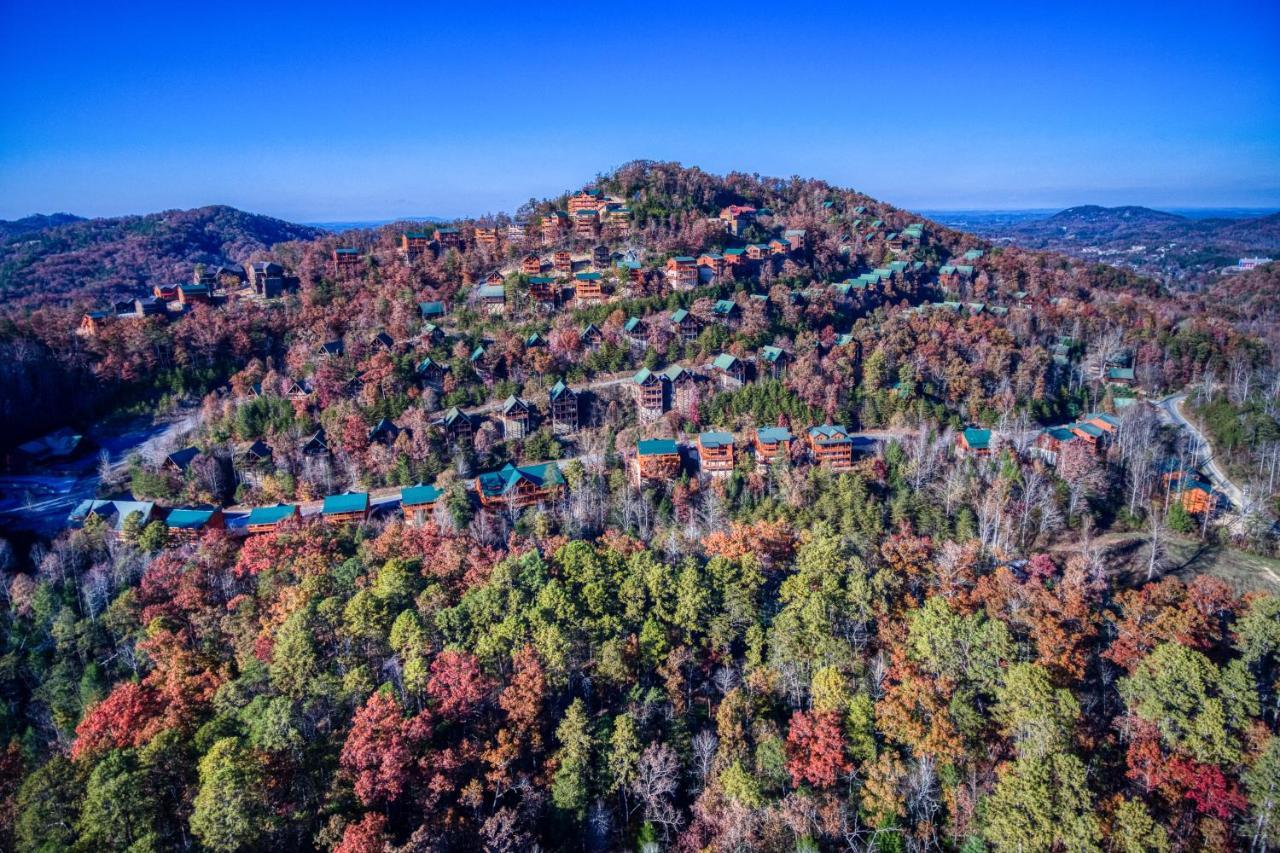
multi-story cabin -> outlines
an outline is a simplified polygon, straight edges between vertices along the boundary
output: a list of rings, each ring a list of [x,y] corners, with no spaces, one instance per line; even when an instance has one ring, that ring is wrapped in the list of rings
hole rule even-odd
[[[678,443],[671,439],[646,439],[638,442],[636,455],[633,459],[633,479],[638,484],[645,480],[671,480],[678,476],[682,467]]]
[[[735,446],[732,434],[720,431],[709,431],[698,434],[697,445],[701,472],[712,477],[722,477],[732,473],[735,463]]]
[[[376,350],[389,351],[395,350],[395,341],[386,331],[380,331],[370,339],[370,346]]]
[[[604,342],[604,336],[602,331],[591,322],[580,331],[580,340],[583,346],[586,350],[594,352],[600,349]]]
[[[430,251],[431,238],[428,233],[420,231],[402,232],[400,242],[400,252],[411,260],[424,256]]]
[[[666,412],[666,381],[664,376],[652,372],[646,368],[642,368],[632,379],[630,386],[640,422],[656,420]]]
[[[531,253],[524,256],[521,262],[521,271],[524,275],[531,276],[536,276],[540,274],[542,269],[542,262],[539,255],[535,253]]]
[[[452,445],[471,442],[475,432],[475,424],[471,416],[455,406],[448,409],[438,423],[442,428],[448,441]]]
[[[581,272],[574,275],[575,298],[581,302],[592,302],[602,300],[605,295],[603,289],[603,275],[599,272]]]
[[[360,249],[345,247],[333,249],[332,258],[336,272],[341,273],[346,273],[356,270],[359,266],[361,259]]]
[[[725,266],[725,260],[723,255],[718,253],[703,253],[697,257],[697,267],[708,269],[713,277],[719,276],[723,273]]]
[[[681,308],[674,311],[670,316],[670,322],[673,334],[683,343],[690,343],[696,341],[703,328],[701,320],[686,309]]]
[[[687,256],[673,256],[666,261],[666,275],[669,285],[675,290],[687,290],[697,286],[699,277],[698,268],[694,258]]]
[[[367,520],[370,510],[370,500],[368,492],[347,492],[342,494],[326,496],[323,501],[321,513],[323,521],[328,524],[362,523]]]
[[[557,464],[552,461],[542,464],[517,467],[509,463],[500,470],[480,474],[475,481],[475,488],[482,506],[518,508],[542,503],[558,499],[567,488],[565,480]]]
[[[644,283],[646,277],[646,273],[643,267],[639,262],[633,261],[622,261],[617,265],[622,275],[625,276],[626,281],[633,285],[640,285]]]
[[[248,282],[255,295],[261,298],[274,298],[280,296],[284,289],[284,269],[279,263],[261,261],[246,265],[246,269]]]
[[[742,205],[730,205],[721,210],[719,217],[726,229],[736,237],[755,221],[756,211],[754,207]]]
[[[444,226],[436,227],[435,234],[435,240],[442,250],[450,248],[461,250],[464,245],[464,236],[457,228]]]
[[[594,212],[601,208],[604,203],[603,195],[599,189],[583,189],[569,198],[566,205],[570,215],[574,215],[583,210],[590,210]]]
[[[558,288],[558,281],[555,277],[539,276],[530,276],[529,281],[529,295],[535,301],[541,303],[551,303],[555,301]]]
[[[267,533],[275,531],[279,526],[300,517],[299,506],[291,504],[278,504],[274,506],[255,507],[251,510],[246,521],[246,528],[249,534]]]
[[[712,369],[721,388],[725,390],[733,390],[741,387],[747,380],[746,362],[728,353],[722,353],[715,358],[712,364]]]
[[[559,240],[568,229],[568,218],[563,212],[555,211],[542,217],[541,224],[541,233],[544,244],[553,244]]]
[[[1135,370],[1131,367],[1116,366],[1107,368],[1105,377],[1108,383],[1130,387],[1135,384]]]
[[[791,244],[785,240],[777,238],[772,238],[767,245],[770,255],[780,256],[788,254],[791,250]]]
[[[201,453],[200,449],[195,446],[188,446],[167,455],[162,464],[163,468],[183,475],[193,462]]]
[[[498,229],[494,226],[490,224],[484,225],[477,225],[474,230],[474,238],[477,244],[488,249],[493,249],[497,247],[498,243]]]
[[[301,451],[304,455],[317,456],[323,456],[329,454],[329,448],[327,442],[327,436],[325,430],[322,428],[302,442]]]
[[[714,303],[711,310],[711,316],[713,320],[731,330],[737,329],[741,321],[741,311],[737,303],[730,299],[721,299]]]
[[[548,407],[552,425],[552,429],[555,434],[567,434],[575,432],[579,427],[579,403],[578,394],[562,381],[558,381],[549,391]]]
[[[581,240],[589,240],[595,237],[598,229],[599,217],[597,211],[593,209],[582,209],[573,214],[574,237]]]
[[[501,422],[504,440],[519,440],[525,438],[532,430],[534,415],[534,409],[528,402],[511,394],[504,402],[501,408]]]
[[[810,456],[816,464],[835,470],[849,470],[853,464],[853,438],[843,425],[821,425],[810,428],[807,434]]]
[[[505,287],[501,285],[483,285],[478,291],[479,301],[489,315],[496,315],[504,313],[506,306]]]
[[[198,304],[207,304],[213,301],[213,291],[209,284],[201,284],[185,283],[178,286],[178,302],[183,305]]]
[[[991,444],[992,434],[990,429],[971,428],[965,429],[956,435],[956,443],[959,454],[963,456],[970,455],[983,457],[991,455]]]
[[[701,387],[705,379],[700,375],[677,364],[668,367],[663,374],[666,378],[670,408],[685,416],[693,412],[701,398]]]
[[[753,243],[746,246],[746,255],[749,260],[756,261],[761,261],[770,255],[770,250],[768,245],[764,244],[759,244]]]
[[[807,231],[804,229],[789,229],[784,232],[783,238],[787,241],[790,251],[800,251],[805,247],[807,239]]]
[[[630,209],[625,206],[617,204],[611,204],[607,206],[605,213],[605,222],[610,231],[616,234],[626,233],[630,226]]]
[[[746,255],[746,248],[726,248],[722,254],[723,264],[726,269],[742,266]]]
[[[433,485],[426,485],[419,483],[413,486],[404,488],[401,493],[401,507],[406,522],[417,524],[422,524],[434,510],[443,493]]]
[[[603,271],[609,267],[611,262],[611,254],[607,245],[599,244],[592,249],[592,265],[595,269]]]
[[[758,465],[766,465],[788,459],[790,454],[792,435],[786,427],[775,426],[758,428],[754,438],[754,446]]]
[[[632,316],[625,321],[623,328],[623,334],[631,345],[635,347],[642,348],[647,346],[648,327],[642,319],[638,317]]]
[[[345,355],[345,342],[340,338],[324,342],[319,349],[318,355],[325,358],[335,358]]]
[[[186,539],[195,539],[208,530],[226,530],[225,516],[221,508],[202,509],[174,508],[168,513],[164,522],[171,535]]]
[[[553,258],[553,268],[556,273],[566,275],[573,273],[573,263],[571,253],[565,250],[555,251]]]
[[[790,357],[786,351],[776,346],[766,345],[760,349],[759,360],[761,370],[774,380],[784,378]]]

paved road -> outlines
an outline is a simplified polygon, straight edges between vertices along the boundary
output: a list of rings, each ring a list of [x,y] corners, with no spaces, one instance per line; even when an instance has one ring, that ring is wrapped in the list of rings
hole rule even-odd
[[[1190,434],[1195,442],[1195,451],[1197,458],[1208,457],[1201,465],[1215,488],[1229,499],[1235,509],[1243,512],[1249,503],[1243,490],[1229,479],[1214,457],[1213,449],[1207,438],[1183,413],[1182,407],[1188,393],[1184,391],[1156,401],[1157,409],[1167,420]]]

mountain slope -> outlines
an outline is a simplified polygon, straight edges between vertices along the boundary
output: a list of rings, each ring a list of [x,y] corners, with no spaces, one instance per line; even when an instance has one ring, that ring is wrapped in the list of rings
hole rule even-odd
[[[158,282],[187,280],[193,264],[240,264],[254,253],[285,241],[312,239],[322,231],[220,205],[184,211],[169,211],[157,214],[64,222],[40,229],[7,233],[0,243],[0,292],[7,300],[24,300],[39,293],[43,302],[84,297],[98,298],[135,293]]]
[[[55,213],[53,214],[36,214],[16,220],[0,220],[0,241],[5,241],[16,238],[25,237],[52,228],[76,222],[85,221],[86,218],[67,213]]]

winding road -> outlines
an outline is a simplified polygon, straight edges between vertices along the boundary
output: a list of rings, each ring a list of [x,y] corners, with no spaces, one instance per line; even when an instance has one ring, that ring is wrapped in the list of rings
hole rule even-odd
[[[1167,421],[1187,431],[1193,438],[1195,456],[1217,491],[1226,496],[1236,510],[1242,513],[1252,504],[1244,490],[1231,481],[1216,460],[1211,445],[1206,436],[1182,413],[1182,406],[1188,394],[1187,390],[1163,398],[1155,403],[1157,409]]]

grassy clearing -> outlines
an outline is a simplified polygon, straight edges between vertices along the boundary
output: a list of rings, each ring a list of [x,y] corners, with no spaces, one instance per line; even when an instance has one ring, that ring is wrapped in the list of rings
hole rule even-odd
[[[1223,546],[1202,543],[1192,538],[1175,537],[1168,540],[1162,576],[1175,576],[1187,583],[1197,575],[1206,574],[1220,578],[1240,593],[1255,591],[1280,593],[1280,560],[1263,557]],[[1136,586],[1145,582],[1148,554],[1145,535],[1138,533],[1108,535],[1095,540],[1095,546],[1102,546],[1110,572],[1128,585]],[[1059,550],[1069,552],[1078,549],[1069,546]]]

